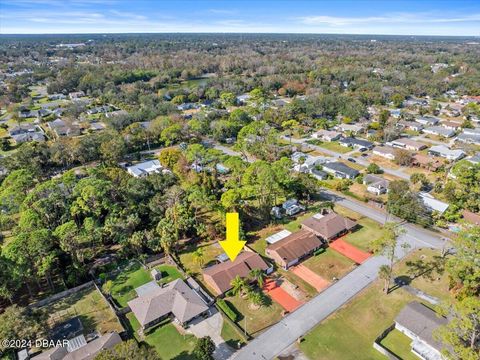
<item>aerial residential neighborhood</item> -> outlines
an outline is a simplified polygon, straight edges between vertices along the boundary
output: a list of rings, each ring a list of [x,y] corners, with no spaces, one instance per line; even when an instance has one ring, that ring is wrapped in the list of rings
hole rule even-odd
[[[480,360],[480,27],[477,2],[468,0],[435,2],[371,1],[135,1],[68,0],[28,1],[0,1],[0,360],[267,360]]]

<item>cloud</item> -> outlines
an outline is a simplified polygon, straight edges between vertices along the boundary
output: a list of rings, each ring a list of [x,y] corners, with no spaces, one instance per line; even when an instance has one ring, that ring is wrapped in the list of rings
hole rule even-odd
[[[233,15],[238,13],[238,11],[234,9],[210,9],[206,12],[213,14],[224,15]]]
[[[296,19],[301,23],[307,25],[325,25],[337,27],[341,26],[371,24],[424,24],[447,23],[472,22],[480,22],[480,14],[476,14],[460,16],[444,17],[436,17],[432,14],[420,14],[398,13],[379,16],[355,17],[341,17],[321,15],[317,15],[303,16]]]

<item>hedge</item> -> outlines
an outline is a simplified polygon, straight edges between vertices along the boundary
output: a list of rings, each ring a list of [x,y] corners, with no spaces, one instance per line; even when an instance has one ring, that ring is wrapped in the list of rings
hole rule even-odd
[[[218,299],[217,302],[218,307],[233,321],[236,322],[238,318],[238,316],[236,312],[226,303],[224,299]]]

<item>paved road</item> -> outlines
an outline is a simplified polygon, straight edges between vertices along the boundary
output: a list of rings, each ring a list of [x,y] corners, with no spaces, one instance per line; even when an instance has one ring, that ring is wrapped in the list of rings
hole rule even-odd
[[[286,317],[256,338],[245,347],[234,355],[234,360],[267,359],[271,359],[293,344],[297,339],[305,334],[347,302],[376,279],[380,266],[389,263],[385,256],[376,256],[371,258],[291,314]],[[397,256],[402,259],[411,249],[425,246],[437,248],[441,248],[444,244],[441,236],[410,224],[402,224],[406,232],[400,236],[397,249]],[[328,191],[324,194],[343,206],[360,213],[381,223],[385,223],[386,217],[384,213],[357,202],[350,200]],[[403,244],[408,244],[410,248],[404,248]],[[391,221],[396,219],[387,219]]]
[[[341,158],[346,160],[350,157],[350,153],[343,154],[315,145],[306,143],[307,139],[296,139],[292,138],[291,141],[297,144],[301,144],[306,147],[326,154],[335,158]],[[402,179],[409,180],[411,176],[403,172],[403,168],[398,169],[394,169],[382,168],[385,173],[398,177]],[[371,162],[365,158],[361,157],[355,158],[356,163],[361,165],[367,167]],[[286,140],[290,140],[289,138],[285,138]]]

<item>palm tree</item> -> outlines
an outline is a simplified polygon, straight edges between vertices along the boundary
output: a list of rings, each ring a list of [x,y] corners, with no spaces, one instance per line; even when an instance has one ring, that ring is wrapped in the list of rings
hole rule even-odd
[[[231,281],[232,291],[232,293],[235,295],[239,294],[237,293],[242,293],[245,291],[247,284],[245,280],[238,275]]]
[[[264,297],[262,293],[255,291],[251,291],[248,295],[248,297],[252,304],[256,306],[261,307],[264,303]]]
[[[380,279],[384,280],[384,284],[383,291],[387,294],[388,294],[390,285],[391,274],[390,273],[390,269],[388,265],[383,265],[379,268],[379,272],[378,275]]]
[[[203,248],[197,248],[193,253],[194,261],[201,267],[203,266],[205,261],[205,257],[204,253]]]
[[[255,280],[260,288],[263,288],[264,283],[265,279],[265,273],[260,269],[253,269],[251,270],[250,270],[249,274],[252,279]]]

